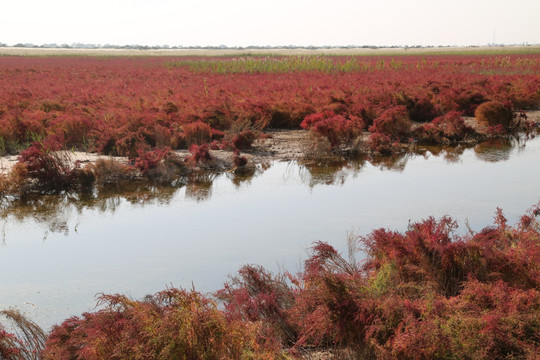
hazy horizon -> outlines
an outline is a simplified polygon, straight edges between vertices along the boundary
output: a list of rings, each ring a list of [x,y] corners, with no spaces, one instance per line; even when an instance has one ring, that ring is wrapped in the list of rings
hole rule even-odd
[[[4,16],[0,25],[0,42],[10,45],[31,43],[39,46],[45,44],[96,44],[158,46],[244,47],[256,46],[359,46],[481,46],[495,43],[503,45],[540,44],[540,21],[536,20],[540,12],[540,2],[536,0],[496,1],[479,0],[474,2],[461,0],[453,2],[384,0],[377,2],[339,0],[332,3],[302,0],[252,2],[245,0],[222,1],[206,0],[195,2],[157,0],[151,3],[141,0],[96,0],[92,3],[64,0],[39,1],[35,0],[0,2],[0,10]]]

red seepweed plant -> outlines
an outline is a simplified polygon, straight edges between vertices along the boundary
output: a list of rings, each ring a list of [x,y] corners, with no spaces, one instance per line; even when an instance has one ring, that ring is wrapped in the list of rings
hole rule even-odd
[[[199,145],[194,144],[190,146],[189,150],[191,154],[191,156],[186,157],[186,162],[191,163],[189,164],[195,165],[201,162],[207,162],[212,161],[213,157],[210,153],[209,146],[208,144],[203,144],[199,146]]]
[[[432,218],[411,225],[405,234],[380,229],[359,239],[368,257],[359,272],[327,244],[316,244],[312,257],[306,262],[304,277],[306,285],[299,294],[293,310],[296,319],[300,319],[300,339],[303,344],[310,343],[351,347],[366,358],[380,359],[459,358],[492,359],[514,358],[533,359],[538,352],[538,328],[540,321],[537,315],[540,303],[540,273],[537,262],[540,258],[540,229],[532,214],[522,217],[521,222],[512,228],[501,213],[498,209],[495,225],[475,234],[460,236],[453,234],[457,224],[447,216],[438,221]]]
[[[159,148],[149,152],[139,151],[139,156],[134,159],[134,166],[140,170],[144,174],[148,173],[149,170],[154,169],[166,158],[170,155],[172,149],[168,148]]]
[[[194,359],[268,359],[299,355],[315,349],[325,349],[356,358],[373,359],[535,359],[540,351],[540,226],[536,218],[540,212],[536,206],[513,226],[509,225],[501,210],[497,210],[494,224],[477,233],[456,234],[457,223],[447,216],[440,219],[430,218],[411,224],[405,232],[378,229],[363,237],[351,237],[350,251],[362,251],[366,259],[358,262],[354,256],[344,257],[330,245],[322,242],[315,243],[302,271],[295,275],[271,273],[259,266],[244,266],[215,295],[218,303],[197,292],[171,288],[140,300],[132,300],[122,295],[101,295],[102,310],[69,319],[53,328],[45,344],[43,359],[104,359],[108,358],[161,359],[179,358]],[[16,336],[0,328],[0,354],[10,360],[20,359],[25,349]]]
[[[373,124],[369,129],[370,132],[375,133],[380,133],[388,136],[395,140],[402,140],[408,137],[410,133],[410,129],[412,124],[407,111],[406,107],[402,105],[398,105],[385,110],[381,115],[374,120]]]
[[[434,145],[439,144],[453,145],[469,138],[473,138],[477,135],[474,129],[470,126],[466,125],[460,113],[455,111],[453,111],[441,116],[439,116],[429,123],[421,125],[414,130],[414,137],[416,141],[422,144],[430,144]]]
[[[228,320],[212,301],[198,292],[171,288],[139,301],[134,301],[122,295],[100,295],[100,302],[106,308],[94,313],[85,313],[81,318],[77,317],[70,318],[60,325],[54,327],[47,341],[44,359],[57,360],[79,359],[96,360],[116,358],[122,359],[220,359],[269,358],[270,354],[254,342],[255,325]]]
[[[194,145],[200,145],[211,142],[212,136],[212,128],[207,124],[201,121],[195,121],[197,122],[190,123],[183,126],[183,132],[188,146]]]
[[[328,140],[331,149],[335,149],[345,144],[361,135],[364,124],[361,118],[353,115],[345,116],[338,114],[330,110],[325,110],[325,111],[306,116],[300,125],[302,128],[310,130],[319,137],[323,137]]]
[[[81,173],[78,164],[72,165],[68,155],[64,152],[59,151],[61,146],[58,141],[53,136],[41,142],[35,142],[28,148],[20,153],[18,160],[23,167],[27,178],[33,180],[37,180],[37,186],[41,188],[45,191],[59,191],[68,190],[78,185],[78,178]]]
[[[393,141],[408,142],[411,135],[407,119],[423,123],[456,110],[471,117],[477,108],[489,100],[512,104],[515,109],[537,109],[540,102],[538,55],[516,55],[502,57],[496,55],[470,56],[408,56],[390,60],[384,57],[295,59],[240,59],[216,58],[209,62],[205,59],[140,58],[136,63],[123,58],[100,59],[82,58],[29,58],[1,57],[0,62],[0,79],[5,86],[0,91],[0,154],[16,153],[34,142],[51,137],[57,138],[62,149],[79,149],[113,155],[136,157],[141,149],[147,151],[163,147],[183,150],[192,144],[200,145],[216,140],[223,140],[227,148],[250,148],[253,138],[249,133],[241,134],[233,129],[239,121],[244,121],[259,131],[269,128],[298,128],[301,123],[320,137],[327,139],[333,150],[360,134],[365,127],[391,137]],[[438,141],[439,129],[428,126],[418,135],[432,142]],[[502,130],[496,125],[488,132],[498,135]],[[222,139],[226,134],[238,134],[238,138]],[[308,124],[310,116],[319,120]],[[223,69],[236,69],[231,74]]]
[[[260,323],[261,327],[257,339],[266,346],[278,351],[284,346],[292,346],[297,340],[297,330],[293,319],[289,318],[288,312],[294,303],[295,295],[293,290],[287,282],[287,275],[274,276],[260,266],[245,265],[240,269],[237,276],[233,276],[225,285],[223,289],[215,293],[216,298],[223,302],[225,315],[231,319],[248,323]]]

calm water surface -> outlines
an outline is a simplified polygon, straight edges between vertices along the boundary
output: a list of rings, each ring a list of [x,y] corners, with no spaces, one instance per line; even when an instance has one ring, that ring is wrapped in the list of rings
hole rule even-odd
[[[17,307],[46,329],[70,316],[93,310],[97,293],[124,293],[136,298],[162,290],[167,286],[192,287],[205,292],[219,289],[229,274],[233,274],[244,264],[259,264],[273,271],[281,269],[297,271],[307,255],[307,250],[314,241],[323,240],[345,253],[347,232],[352,230],[361,235],[381,227],[403,231],[410,222],[433,216],[451,215],[459,222],[461,232],[466,233],[465,222],[476,231],[492,223],[496,207],[501,207],[510,222],[514,222],[533,205],[540,201],[540,139],[479,145],[469,149],[426,152],[422,155],[409,155],[381,163],[351,162],[334,166],[308,167],[293,163],[275,163],[259,169],[253,177],[243,179],[227,174],[207,177],[174,189],[154,189],[134,194],[102,194],[82,200],[68,197],[49,197],[6,209],[0,219],[0,308]]]

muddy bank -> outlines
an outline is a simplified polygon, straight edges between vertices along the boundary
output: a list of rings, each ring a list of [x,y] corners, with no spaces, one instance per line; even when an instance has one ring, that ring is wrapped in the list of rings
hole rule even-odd
[[[294,130],[275,129],[264,131],[268,138],[256,140],[251,149],[242,151],[241,156],[245,156],[249,164],[253,165],[276,161],[288,161],[295,160],[300,161],[306,158],[306,153],[313,150],[311,147],[313,143],[310,132],[306,130]],[[76,161],[83,167],[88,164],[92,164],[101,159],[111,159],[123,164],[130,164],[130,160],[126,157],[121,157],[97,154],[78,151],[65,151],[64,153],[75,166]],[[217,150],[210,150],[210,153],[215,160],[209,167],[219,171],[226,171],[236,168],[233,161],[234,157],[233,151]],[[6,174],[10,172],[13,167],[17,162],[18,155],[0,156],[0,174]],[[480,135],[486,131],[478,125],[474,117],[464,117],[465,123],[474,128]],[[540,126],[540,110],[527,112],[528,119]],[[188,150],[176,150],[173,152],[183,159],[186,159],[190,154]],[[361,138],[361,142],[366,142],[371,133],[365,131]]]

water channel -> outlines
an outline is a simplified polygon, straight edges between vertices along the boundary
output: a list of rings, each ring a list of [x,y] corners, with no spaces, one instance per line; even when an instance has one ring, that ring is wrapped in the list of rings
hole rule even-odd
[[[540,138],[494,141],[468,148],[447,149],[435,148],[377,162],[360,160],[322,166],[307,166],[294,162],[277,162],[260,167],[252,177],[238,178],[229,173],[208,176],[174,188],[145,188],[135,192],[103,192],[98,195],[76,196],[47,196],[5,205],[0,220],[0,308],[16,307],[47,330],[54,324],[94,308],[96,293],[123,293],[136,298],[162,290],[168,286],[192,288],[205,292],[215,291],[244,264],[259,264],[274,272],[284,269],[294,272],[300,269],[313,242],[319,240],[326,241],[345,254],[347,247],[347,231],[364,235],[379,227],[405,231],[410,222],[433,216],[451,215],[460,225],[459,232],[467,232],[467,225],[476,232],[491,224],[497,207],[502,208],[510,223],[515,223],[527,210],[540,201]]]

